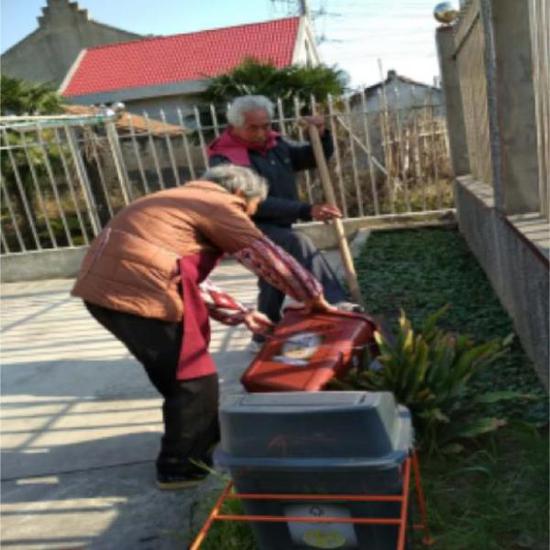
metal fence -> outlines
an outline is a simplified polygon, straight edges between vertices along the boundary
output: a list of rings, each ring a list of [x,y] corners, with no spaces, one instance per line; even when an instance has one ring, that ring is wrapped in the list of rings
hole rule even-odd
[[[187,128],[179,111],[179,124],[168,124],[162,112],[157,120],[128,113],[98,112],[87,115],[69,115],[46,117],[4,117],[0,119],[1,186],[1,254],[5,255],[88,244],[117,211],[138,197],[200,177],[207,165],[206,144],[221,133],[225,126],[222,112],[212,105],[195,107],[195,128]],[[303,111],[325,115],[328,127],[333,133],[335,151],[330,166],[339,205],[346,217],[371,216],[448,208],[453,205],[447,133],[444,118],[434,115],[434,108],[428,104],[410,109],[395,108],[387,104],[382,112],[367,112],[367,99],[362,91],[353,104],[348,97],[330,98],[322,104],[311,98],[306,105],[298,100],[276,102],[275,129],[290,139],[305,140],[304,130],[297,122]],[[315,169],[300,174],[299,181],[301,198],[311,202],[323,202],[322,188]]]

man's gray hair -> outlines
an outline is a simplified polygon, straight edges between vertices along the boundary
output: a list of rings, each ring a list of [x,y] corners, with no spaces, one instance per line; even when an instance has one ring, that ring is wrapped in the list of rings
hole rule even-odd
[[[267,97],[260,95],[246,95],[234,99],[227,111],[226,116],[229,123],[233,126],[239,128],[243,127],[245,120],[244,113],[262,109],[268,113],[270,119],[272,119],[274,115],[274,105]]]
[[[210,168],[202,175],[201,179],[215,183],[221,186],[233,194],[240,190],[247,200],[258,197],[262,200],[266,198],[268,190],[267,182],[264,178],[258,175],[249,168],[227,164],[223,164],[215,167]]]

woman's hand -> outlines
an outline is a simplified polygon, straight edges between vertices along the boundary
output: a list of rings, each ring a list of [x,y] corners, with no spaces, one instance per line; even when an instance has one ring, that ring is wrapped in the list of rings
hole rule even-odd
[[[244,317],[244,322],[249,330],[257,334],[265,334],[271,332],[275,326],[272,322],[267,316],[260,312],[256,310],[250,310]]]
[[[338,310],[336,307],[328,303],[322,294],[312,300],[304,304],[307,313],[324,312],[337,312]]]

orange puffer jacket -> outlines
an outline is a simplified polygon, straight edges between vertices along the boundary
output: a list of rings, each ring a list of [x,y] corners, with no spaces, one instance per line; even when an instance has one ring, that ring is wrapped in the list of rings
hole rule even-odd
[[[160,191],[137,200],[125,208],[114,217],[92,243],[84,259],[71,294],[97,305],[141,316],[176,322],[182,319],[183,303],[179,289],[178,258],[200,252],[226,252],[232,254],[248,246],[262,236],[245,212],[245,201],[214,183],[203,181],[196,181],[177,188]]]

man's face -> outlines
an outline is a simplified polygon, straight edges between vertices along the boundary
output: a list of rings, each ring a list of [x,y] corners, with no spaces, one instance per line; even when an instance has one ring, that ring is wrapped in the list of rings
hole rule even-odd
[[[244,123],[242,127],[232,127],[232,133],[244,141],[251,143],[258,144],[265,143],[267,139],[268,134],[271,129],[271,121],[267,112],[263,109],[250,111],[244,114]]]

